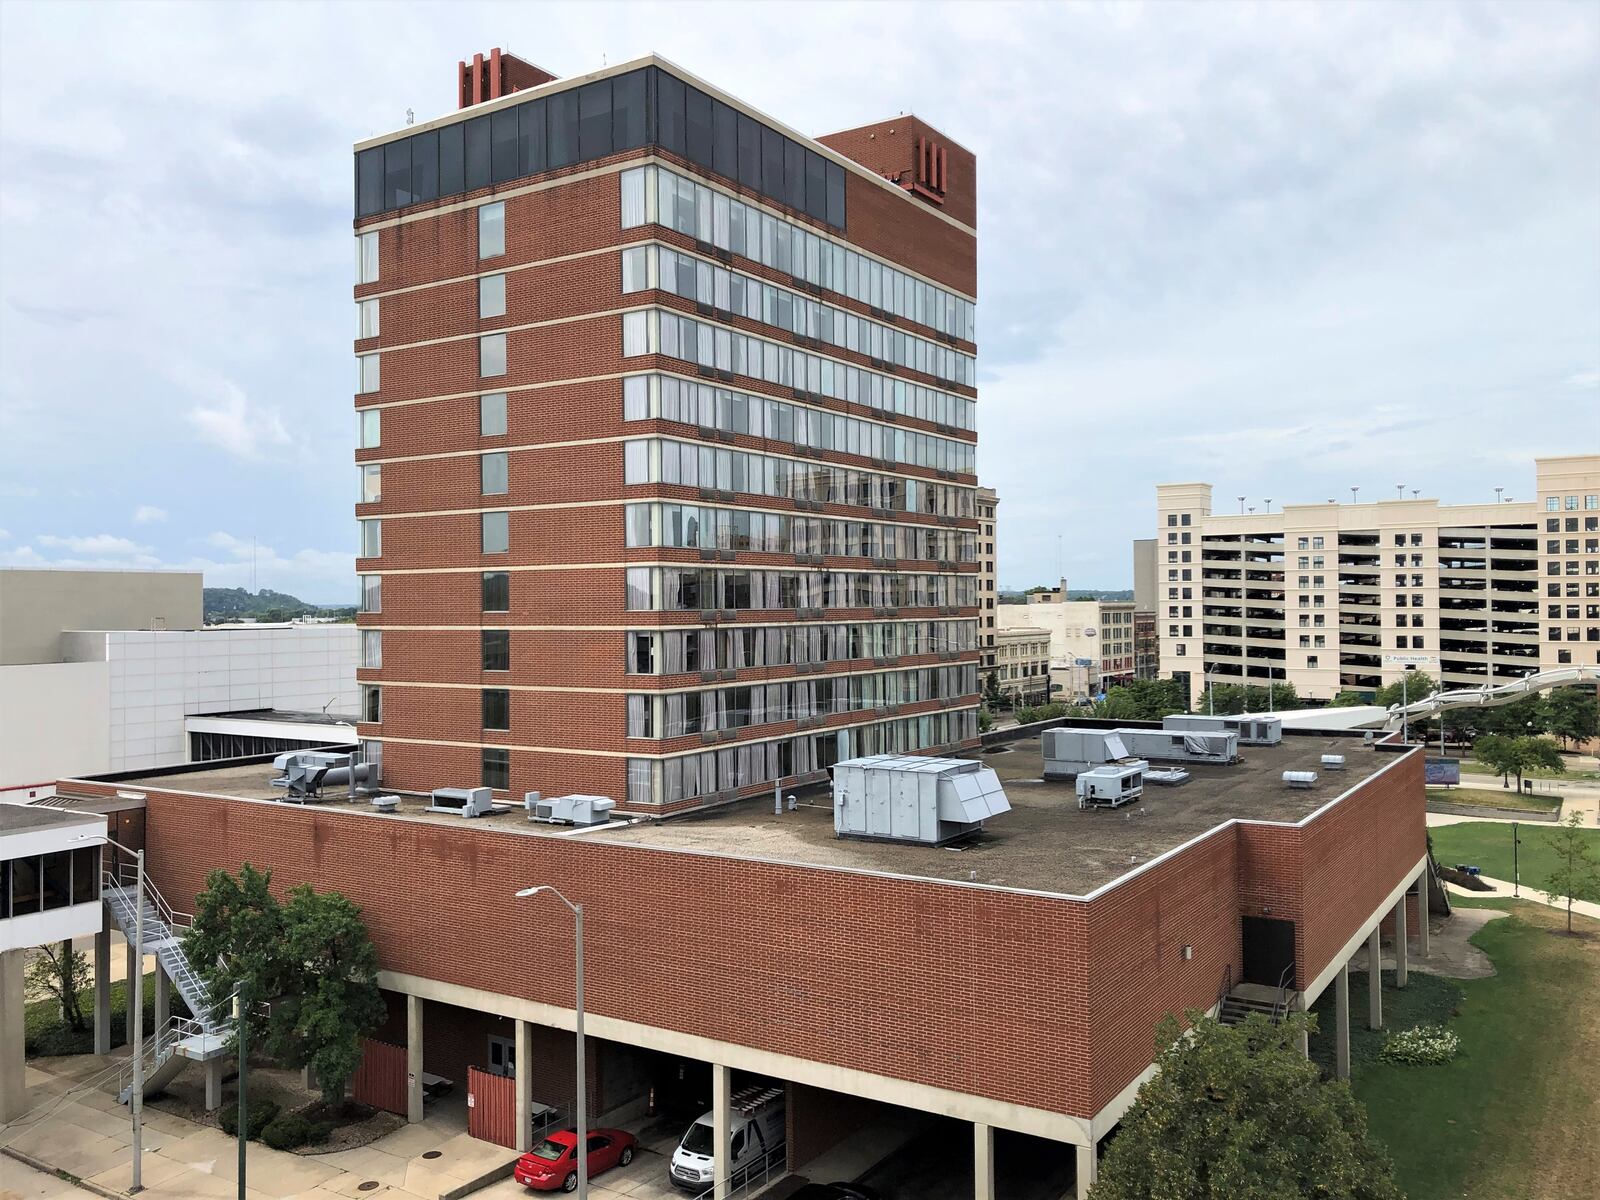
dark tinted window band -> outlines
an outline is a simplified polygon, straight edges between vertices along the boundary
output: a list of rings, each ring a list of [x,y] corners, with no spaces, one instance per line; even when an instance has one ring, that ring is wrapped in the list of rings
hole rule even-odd
[[[675,153],[712,172],[841,230],[845,228],[845,171],[842,166],[708,96],[666,72],[650,67],[503,109],[356,153],[354,187],[356,217],[364,217],[606,157],[618,151],[654,145]]]

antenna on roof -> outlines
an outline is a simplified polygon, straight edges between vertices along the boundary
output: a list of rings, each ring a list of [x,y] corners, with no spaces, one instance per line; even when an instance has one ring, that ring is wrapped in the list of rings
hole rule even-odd
[[[406,111],[406,125],[409,126],[413,125],[415,120],[414,110],[408,107]]]

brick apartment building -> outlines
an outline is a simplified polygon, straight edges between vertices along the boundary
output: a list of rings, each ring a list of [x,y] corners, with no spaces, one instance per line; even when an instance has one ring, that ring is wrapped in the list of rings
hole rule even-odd
[[[362,649],[363,739],[391,789],[487,784],[502,794],[590,792],[647,812],[692,807],[808,777],[849,755],[972,745],[977,710],[975,400],[976,176],[974,155],[913,116],[807,139],[655,56],[564,81],[499,52],[461,68],[461,110],[357,144],[355,155]]]

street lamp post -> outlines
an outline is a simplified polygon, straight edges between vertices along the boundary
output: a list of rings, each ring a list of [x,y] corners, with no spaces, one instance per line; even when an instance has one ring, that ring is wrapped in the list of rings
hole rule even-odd
[[[581,1200],[588,1200],[586,1064],[585,1060],[583,947],[584,941],[583,907],[568,900],[559,890],[548,884],[518,890],[514,895],[518,898],[528,898],[543,892],[551,893],[573,912],[575,923],[575,967],[576,1115],[577,1197]],[[527,1070],[527,1064],[518,1063],[518,1070]]]
[[[145,850],[132,850],[105,834],[85,834],[76,839],[100,841],[134,857],[136,864],[135,966],[133,977],[129,982],[132,998],[127,1010],[127,1022],[131,1036],[133,1068],[130,1102],[133,1153],[129,1194],[142,1192],[142,1105],[144,1081],[143,1042],[143,983],[145,884]]]

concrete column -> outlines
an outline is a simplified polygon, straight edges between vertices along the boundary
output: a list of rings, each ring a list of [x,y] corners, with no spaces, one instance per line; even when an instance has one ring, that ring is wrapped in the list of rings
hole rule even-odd
[[[1077,1200],[1087,1200],[1098,1178],[1098,1166],[1097,1147],[1091,1144],[1076,1146],[1076,1192]]]
[[[222,1080],[227,1056],[219,1056],[205,1061],[205,1107],[207,1112],[214,1111],[220,1107],[222,1099]]]
[[[1395,939],[1397,988],[1404,988],[1408,985],[1407,908],[1406,898],[1403,893],[1395,907]]]
[[[973,1127],[974,1137],[974,1200],[995,1200],[995,1172],[993,1127],[985,1124],[975,1123]]]
[[[111,1049],[110,988],[111,937],[109,917],[103,917],[102,929],[95,934],[94,953],[95,996],[94,1001],[94,1053],[101,1055],[109,1054]]]
[[[1335,1002],[1335,1077],[1341,1079],[1348,1079],[1350,1075],[1350,1016],[1349,993],[1349,965],[1344,963],[1334,979]]]
[[[1419,957],[1425,959],[1429,957],[1429,878],[1428,869],[1425,867],[1418,877],[1419,893],[1419,907],[1417,937]]]
[[[519,1152],[527,1152],[532,1147],[532,1133],[531,1129],[533,1096],[532,1091],[533,1069],[532,1022],[517,1020],[515,1026],[515,1055],[514,1059],[515,1085],[516,1129],[514,1147]]]
[[[1381,969],[1380,934],[1379,927],[1375,925],[1369,936],[1367,945],[1368,949],[1369,1007],[1368,1028],[1373,1029],[1382,1028]]]
[[[423,1009],[424,1001],[420,996],[407,995],[407,1046],[408,1102],[407,1118],[409,1123],[420,1123],[424,1120],[423,1062],[424,1014]]]
[[[727,1200],[731,1195],[730,1179],[731,1117],[731,1068],[720,1064],[713,1064],[713,1122],[715,1142],[714,1165],[714,1200]]]
[[[29,1108],[25,1080],[25,999],[24,976],[26,950],[11,950],[0,954],[0,1122],[9,1122],[23,1115]]]
[[[170,981],[157,956],[154,973],[154,1017],[155,1027],[158,1034],[166,1024],[170,1016]]]

